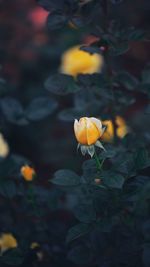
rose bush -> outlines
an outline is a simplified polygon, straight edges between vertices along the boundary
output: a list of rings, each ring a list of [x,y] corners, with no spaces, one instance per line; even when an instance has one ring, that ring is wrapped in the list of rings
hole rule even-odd
[[[103,267],[149,267],[150,240],[149,236],[150,208],[150,184],[149,171],[150,165],[149,146],[150,114],[149,109],[150,67],[147,61],[148,55],[148,15],[149,6],[148,1],[128,1],[94,0],[90,1],[64,0],[37,0],[35,4],[34,1],[10,2],[2,1],[1,21],[2,25],[2,45],[1,49],[2,69],[0,83],[0,241],[0,266],[5,267],[13,266],[50,267],[69,266]],[[81,153],[76,149],[76,142]]]

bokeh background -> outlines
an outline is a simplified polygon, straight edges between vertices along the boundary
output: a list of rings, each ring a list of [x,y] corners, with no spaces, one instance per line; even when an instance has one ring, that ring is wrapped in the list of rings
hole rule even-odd
[[[2,66],[1,73],[2,77],[6,79],[11,89],[10,95],[17,97],[25,107],[33,97],[49,95],[44,88],[44,80],[51,74],[59,71],[62,53],[69,48],[77,44],[87,44],[91,42],[90,30],[75,30],[70,27],[66,27],[60,31],[51,32],[47,29],[46,20],[49,12],[37,5],[36,1],[27,0],[25,1],[1,1],[1,13],[0,17],[1,37],[1,62]],[[21,154],[30,158],[39,169],[42,170],[42,179],[57,169],[66,166],[77,168],[80,158],[76,156],[75,143],[73,135],[72,124],[60,121],[57,117],[59,110],[55,114],[37,123],[33,123],[27,126],[21,127],[8,124],[5,133],[10,145],[11,151]],[[131,25],[147,30],[149,27],[149,5],[148,1],[138,1],[123,1],[118,5],[112,5],[112,16],[120,17],[124,24]],[[131,44],[130,50],[123,56],[118,57],[116,60],[118,65],[120,64],[127,70],[136,76],[140,75],[142,69],[148,63],[150,54],[148,41],[142,42],[136,41]],[[126,117],[134,116],[145,103],[144,98],[139,95],[137,100],[136,105],[131,106],[127,112]],[[72,97],[58,97],[60,105],[60,110],[72,106]],[[74,162],[77,161],[77,166]]]
[[[47,236],[38,237],[40,241],[50,239],[50,248],[43,245],[44,257],[43,261],[37,260],[33,252],[21,266],[41,266],[45,267],[50,266],[77,266],[66,259],[66,249],[64,242],[67,229],[75,220],[73,214],[67,210],[67,205],[71,205],[72,198],[65,202],[66,195],[48,183],[57,169],[68,168],[80,173],[83,160],[82,156],[76,150],[76,142],[73,131],[73,122],[62,120],[60,118],[60,112],[64,109],[72,107],[73,103],[73,99],[72,95],[62,96],[55,95],[47,91],[43,85],[48,76],[59,71],[60,67],[62,54],[69,48],[78,44],[89,44],[94,40],[90,33],[91,29],[88,26],[83,29],[76,29],[70,23],[61,30],[51,31],[48,28],[46,22],[50,12],[45,10],[34,0],[0,0],[0,35],[1,43],[0,47],[1,77],[6,81],[5,88],[8,96],[18,99],[25,108],[33,98],[40,96],[53,98],[58,101],[59,106],[53,114],[41,120],[24,125],[18,125],[11,123],[0,112],[0,121],[1,129],[9,145],[10,151],[13,154],[22,156],[32,163],[38,174],[38,180],[37,185],[45,190],[50,188],[53,199],[53,203],[59,199],[59,209],[55,210],[55,206],[49,203],[51,211],[48,216],[48,221],[52,227],[48,231]],[[125,0],[118,3],[112,3],[118,1],[111,1],[111,18],[118,17],[125,26],[132,26],[149,31],[149,22],[150,2],[141,0]],[[118,68],[120,66],[132,74],[139,78],[144,67],[148,64],[150,57],[150,45],[147,39],[144,41],[133,41],[130,45],[129,51],[122,56],[116,57],[116,64]],[[132,130],[140,128],[141,121],[148,130],[149,122],[141,112],[148,100],[142,93],[135,92],[136,102],[128,108],[124,115],[128,125],[132,125]],[[34,227],[27,220],[24,235],[29,237],[31,229],[34,233]],[[16,204],[10,202],[4,212],[11,220],[11,206]],[[3,225],[6,220],[6,229],[9,224],[4,215],[0,225]],[[14,223],[13,221],[8,228],[12,230]],[[98,21],[102,19],[98,15],[95,19]],[[19,225],[19,217],[16,225]],[[25,229],[19,229],[20,233]],[[20,212],[18,216],[24,215]]]

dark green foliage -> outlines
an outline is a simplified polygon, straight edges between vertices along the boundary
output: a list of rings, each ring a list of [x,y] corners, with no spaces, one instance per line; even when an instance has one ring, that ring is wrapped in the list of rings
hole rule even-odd
[[[116,81],[117,81],[123,86],[129,90],[135,90],[138,83],[138,80],[130,74],[129,73],[124,71],[125,72],[119,72],[116,77]]]
[[[37,98],[32,101],[27,108],[25,112],[25,116],[30,120],[33,121],[40,120],[53,113],[57,107],[57,102],[51,99],[46,98],[42,97],[41,98]]]
[[[1,251],[1,233],[12,233],[18,243],[17,248],[9,249],[0,255],[0,267],[18,266],[23,267],[58,267],[62,266],[69,267],[81,266],[90,267],[150,267],[150,261],[150,156],[149,152],[150,144],[150,66],[148,62],[148,22],[150,5],[149,1],[101,0],[37,0],[35,7],[33,1],[13,1],[2,1],[1,35],[2,43],[1,53],[2,65],[0,83],[0,131],[4,136],[11,150],[6,157],[0,154],[0,248]],[[73,121],[82,117],[95,117],[103,120],[111,120],[114,128],[114,135],[111,141],[102,140],[105,150],[100,150],[96,147],[96,153],[92,159],[87,156],[83,157],[77,147],[77,142],[73,134]],[[99,53],[104,59],[104,65],[98,73],[88,74],[80,74],[75,77],[61,73],[61,57],[66,50],[77,45],[81,45],[80,49],[91,54]],[[30,165],[37,173],[32,181],[26,181],[21,174],[21,166]],[[116,122],[116,116],[123,117],[128,127],[128,134],[121,139],[118,135],[119,126]],[[45,18],[46,25],[40,25],[40,18]],[[37,242],[39,246],[31,250],[31,244]],[[42,13],[44,8],[50,14]]]
[[[80,177],[73,172],[69,170],[60,170],[56,172],[53,179],[52,178],[52,183],[59,185],[68,186],[75,186],[80,184]]]
[[[1,110],[8,121],[15,124],[24,126],[28,124],[31,121],[36,121],[40,120],[53,113],[57,107],[57,102],[54,100],[43,97],[40,97],[33,100],[25,110],[20,103],[20,102],[15,99],[11,98],[3,98],[0,103]]]
[[[28,122],[24,115],[24,111],[22,106],[21,105],[17,100],[10,98],[5,98],[3,99],[2,99],[0,104],[1,106],[2,111],[5,116],[7,120],[13,123],[15,123],[19,125],[27,125],[28,123]]]
[[[89,247],[85,245],[83,246],[84,245],[79,245],[74,247],[69,251],[68,255],[68,259],[72,261],[77,264],[81,264],[83,265],[88,264],[92,261],[92,257],[91,252]]]
[[[66,24],[67,20],[67,16],[65,16],[61,14],[53,13],[52,15],[51,13],[48,17],[47,23],[49,28],[52,30],[54,30],[58,29],[62,27]]]
[[[104,184],[104,185],[114,188],[116,188],[121,189],[124,183],[124,177],[121,175],[117,173],[110,171],[105,171],[101,173],[102,177],[103,180]]]
[[[74,213],[75,217],[80,221],[85,223],[89,223],[96,220],[96,212],[92,204],[85,203],[87,204],[77,204],[79,205],[75,206]]]
[[[81,237],[82,236],[86,234],[92,229],[90,224],[88,224],[80,223],[76,225],[69,229],[66,240],[67,244],[68,243],[76,239]]]
[[[78,91],[80,89],[76,84],[72,76],[67,75],[63,74],[56,74],[50,77],[46,80],[45,85],[46,89],[51,92],[60,95],[65,95],[69,93],[74,93]]]
[[[10,266],[18,266],[22,264],[24,260],[24,256],[20,250],[18,249],[14,249],[12,250],[7,252],[3,255],[1,259],[1,263],[4,263],[9,265]]]

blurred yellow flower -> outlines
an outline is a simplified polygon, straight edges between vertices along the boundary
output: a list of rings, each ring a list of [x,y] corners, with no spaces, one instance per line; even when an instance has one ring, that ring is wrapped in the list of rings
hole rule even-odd
[[[103,135],[104,129],[100,120],[93,117],[87,118],[89,117],[82,117],[84,118],[80,118],[80,120],[75,119],[74,124],[74,130],[75,136],[78,142],[79,142],[78,147],[81,147],[81,151],[84,156],[87,152],[91,157],[94,155],[95,151],[94,145],[104,149],[102,145],[98,139]]]
[[[36,242],[32,242],[30,246],[31,249],[35,249],[40,247],[40,245]]]
[[[61,66],[60,70],[61,70],[62,73],[74,76],[75,77],[79,74],[91,74],[102,71],[101,70],[104,62],[103,57],[99,54],[91,54],[85,51],[81,50],[80,51],[80,46],[76,46],[72,48],[71,48],[65,52],[64,53],[62,57]]]
[[[2,254],[6,251],[10,249],[16,248],[18,246],[17,241],[13,235],[9,233],[3,233],[0,237],[0,246],[1,254]]]
[[[106,121],[102,121],[102,123],[105,127],[106,125],[106,129],[102,137],[102,141],[103,140],[106,142],[112,142],[114,138],[114,126],[112,120],[104,120]],[[129,132],[129,128],[126,124],[125,120],[120,116],[116,116],[115,122],[117,127],[116,132],[117,137],[122,138]]]
[[[7,156],[9,153],[9,147],[2,134],[0,132],[0,157],[4,157],[3,158],[7,157]]]
[[[123,138],[128,132],[129,134],[129,128],[126,123],[124,119],[122,117],[118,116],[116,116],[116,122],[117,126],[118,126],[116,131],[117,135],[119,138]]]
[[[34,169],[27,165],[23,166],[21,169],[21,173],[23,177],[26,181],[32,181],[34,178],[35,174],[36,174]]]

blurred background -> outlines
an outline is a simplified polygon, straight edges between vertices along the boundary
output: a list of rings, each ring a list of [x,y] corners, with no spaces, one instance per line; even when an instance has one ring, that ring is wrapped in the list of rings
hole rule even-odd
[[[38,184],[46,189],[52,188],[48,181],[56,170],[68,168],[81,174],[81,164],[84,159],[76,150],[77,143],[74,137],[73,128],[73,121],[61,120],[59,115],[62,110],[72,107],[74,101],[72,95],[59,96],[49,92],[45,89],[44,84],[45,80],[52,74],[59,72],[60,68],[62,54],[70,47],[80,44],[90,44],[93,40],[92,31],[88,26],[78,29],[71,24],[66,25],[63,29],[54,31],[49,30],[46,23],[50,11],[48,11],[39,6],[35,0],[0,0],[0,36],[1,42],[0,46],[1,78],[5,80],[5,89],[1,97],[6,95],[18,99],[25,109],[34,97],[49,97],[57,101],[59,105],[53,114],[48,116],[41,120],[30,123],[26,125],[19,125],[9,122],[0,111],[0,119],[1,131],[5,137],[9,145],[10,153],[22,156],[32,163],[38,174]],[[55,201],[59,195],[62,208],[58,211],[52,210],[47,220],[50,221],[52,227],[49,231],[49,237],[42,236],[41,241],[51,237],[51,252],[53,256],[45,256],[44,265],[40,265],[40,259],[37,266],[36,261],[32,260],[33,254],[22,266],[26,267],[31,262],[33,267],[40,266],[49,266],[50,258],[53,266],[61,267],[65,263],[65,267],[76,266],[65,258],[65,249],[63,244],[68,227],[75,220],[72,214],[65,209],[64,196],[58,189],[57,193],[54,188],[51,192]],[[110,1],[111,10],[110,15],[112,19],[116,17],[121,20],[125,26],[132,26],[149,31],[149,22],[150,2],[141,0],[123,0],[121,1]],[[116,57],[116,66],[123,68],[136,77],[140,79],[143,68],[148,64],[150,57],[150,45],[147,39],[144,41],[131,41],[130,48],[123,56]],[[140,112],[147,103],[147,98],[142,93],[136,92],[136,102],[131,105],[124,114],[125,119],[129,125],[132,124],[132,128],[140,127],[139,122],[139,116],[145,127],[149,127],[149,121],[145,122]],[[27,225],[34,233],[34,228],[28,221]],[[45,245],[44,250],[45,255],[49,249]],[[71,205],[72,197],[68,200],[67,205]],[[100,22],[101,18],[98,15],[95,19]],[[24,235],[29,237],[29,233],[24,233]],[[6,223],[4,218],[2,224]]]
[[[46,96],[49,94],[44,87],[44,80],[51,74],[59,71],[62,53],[69,48],[77,44],[88,44],[92,39],[89,28],[77,30],[71,26],[67,26],[60,31],[50,31],[47,29],[46,22],[49,12],[37,5],[36,1],[32,0],[10,0],[4,1],[0,0],[0,15],[1,45],[0,49],[1,69],[1,76],[7,81],[10,92],[9,95],[18,98],[25,107],[33,97],[40,96]],[[67,166],[75,168],[80,164],[80,157],[76,155],[76,141],[74,141],[72,123],[60,121],[57,116],[59,109],[55,114],[41,121],[32,123],[27,126],[23,126],[13,125],[7,122],[1,117],[2,122],[8,126],[4,128],[4,132],[7,138],[12,152],[24,155],[32,161],[36,167],[42,171],[42,179],[57,169]],[[121,19],[125,24],[134,26],[146,30],[149,28],[149,9],[150,11],[149,1],[136,0],[131,2],[127,0],[117,5],[111,4],[111,15]],[[130,50],[124,55],[116,58],[117,63],[133,74],[139,76],[144,66],[148,63],[150,54],[149,45],[148,41],[142,42],[137,41],[130,43]],[[144,104],[144,96],[142,102],[141,95],[137,100],[136,105],[133,105],[126,113],[127,118],[131,116],[139,110]],[[57,97],[59,104],[60,110],[72,106],[72,96],[62,97]]]

